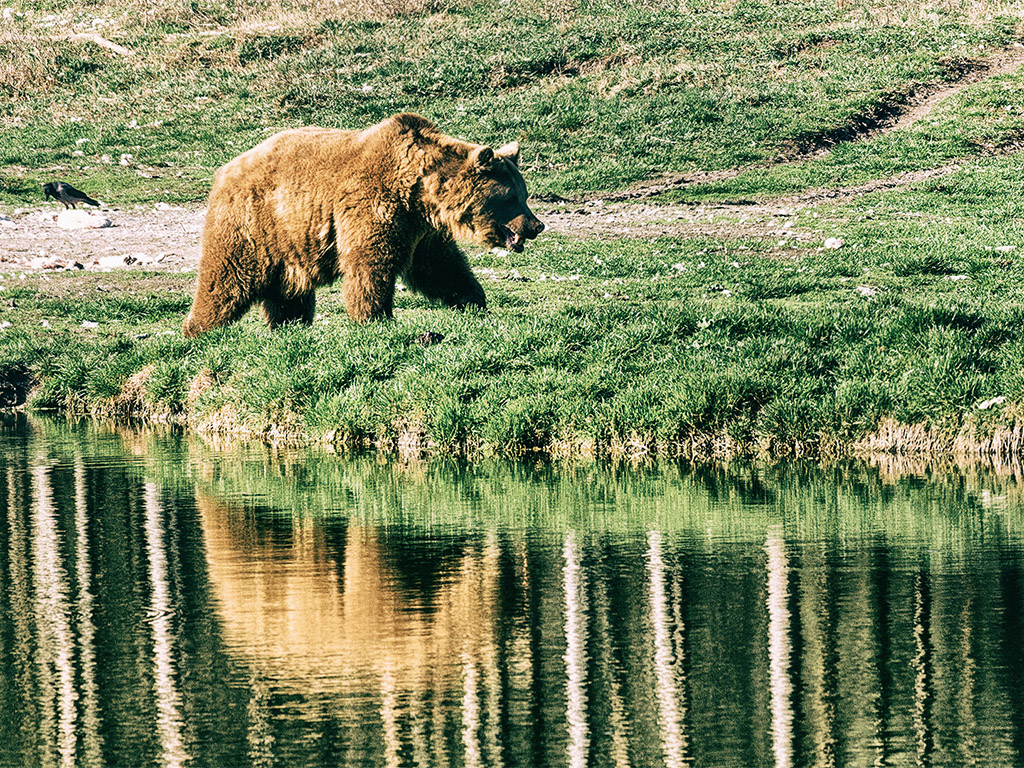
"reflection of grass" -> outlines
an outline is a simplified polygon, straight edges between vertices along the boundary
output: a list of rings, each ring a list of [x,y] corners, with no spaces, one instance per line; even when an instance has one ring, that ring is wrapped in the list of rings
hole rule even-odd
[[[654,529],[682,533],[715,547],[730,543],[763,541],[769,527],[780,529],[791,542],[875,541],[957,554],[976,546],[979,529],[991,540],[1018,539],[1024,534],[1023,501],[1015,473],[976,467],[945,467],[928,482],[923,481],[924,468],[914,466],[874,468],[855,461],[822,467],[800,462],[777,465],[738,462],[697,467],[684,463],[564,465],[536,462],[434,460],[409,464],[379,461],[379,457],[334,455],[318,450],[273,451],[263,448],[213,450],[197,439],[184,441],[162,432],[118,432],[90,426],[70,427],[62,420],[34,419],[30,422],[57,451],[78,452],[92,462],[129,457],[135,471],[190,496],[196,487],[220,500],[246,507],[258,515],[323,519],[344,518],[382,528],[418,528],[458,535],[496,528],[510,531],[583,529],[597,532],[638,533]]]
[[[816,0],[785,4],[763,0],[741,3],[569,2],[456,2],[385,0],[302,3],[209,2],[141,3],[134,0],[103,0],[87,5],[55,0],[11,6],[21,13],[0,22],[0,90],[11,95],[0,107],[0,166],[30,182],[30,191],[58,171],[106,201],[194,200],[203,196],[215,167],[276,129],[301,123],[360,128],[398,110],[422,111],[452,133],[487,142],[525,141],[528,173],[538,191],[608,189],[661,172],[754,165],[845,138],[905,98],[916,85],[953,79],[969,59],[1015,39],[1017,21],[997,2],[976,4],[978,14],[965,15],[959,2],[917,3]],[[1018,129],[985,112],[971,115],[978,126],[959,140],[942,133],[943,153],[972,153],[970,141],[998,143]],[[86,41],[65,39],[59,29],[96,29],[136,53],[119,57]],[[909,145],[897,155],[902,167],[938,151]],[[0,184],[0,201],[20,204],[36,195]],[[894,158],[858,160],[862,172],[882,172]],[[134,155],[133,166],[118,166],[121,154]]]

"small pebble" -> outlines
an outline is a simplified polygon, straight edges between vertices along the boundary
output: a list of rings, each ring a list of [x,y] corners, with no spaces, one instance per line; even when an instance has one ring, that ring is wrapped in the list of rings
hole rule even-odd
[[[438,332],[428,330],[416,337],[416,342],[423,346],[429,346],[440,343],[445,337],[444,335]]]

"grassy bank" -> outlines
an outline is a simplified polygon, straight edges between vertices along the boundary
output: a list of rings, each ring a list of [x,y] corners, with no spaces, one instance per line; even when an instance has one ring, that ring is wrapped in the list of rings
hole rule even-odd
[[[595,231],[607,209],[597,203],[566,232],[545,234],[522,254],[469,253],[488,295],[489,312],[452,313],[400,292],[394,322],[357,327],[347,319],[337,289],[320,291],[316,325],[268,332],[255,312],[235,326],[186,341],[179,335],[194,275],[161,273],[0,273],[0,374],[11,392],[28,383],[32,408],[170,420],[204,431],[466,453],[658,453],[670,455],[842,453],[860,447],[1019,453],[1024,382],[1023,156],[1014,151],[1024,132],[1024,78],[1018,72],[976,82],[906,129],[852,140],[927,84],[959,76],[979,56],[1018,36],[1022,9],[1014,5],[815,3],[687,3],[676,6],[500,4],[346,11],[315,18],[282,8],[280,18],[255,17],[243,4],[172,6],[129,23],[132,6],[113,2],[84,6],[50,3],[56,18],[108,17],[103,33],[136,53],[121,57],[89,42],[52,42],[39,9],[5,20],[0,84],[17,96],[0,106],[0,201],[23,205],[55,173],[105,198],[137,201],[202,199],[215,166],[276,128],[303,123],[362,126],[400,108],[423,111],[451,132],[482,140],[524,140],[525,174],[534,190],[573,196],[665,173],[735,169],[735,177],[663,193],[665,216],[695,211],[708,220],[701,232],[651,224],[624,237]],[[744,203],[775,201],[775,223],[747,226]],[[33,29],[37,46],[14,57],[13,28]],[[444,334],[442,343],[423,347],[416,339],[428,330]],[[914,171],[937,171],[912,184],[898,179]],[[807,190],[864,187],[817,198]],[[57,68],[36,66],[49,55],[65,57]],[[800,155],[835,143],[828,155]]]
[[[905,189],[876,191],[841,205],[821,205],[792,216],[798,227],[815,227],[818,239],[663,238],[601,241],[546,235],[524,254],[473,253],[491,303],[488,313],[446,311],[408,293],[399,294],[395,321],[359,327],[348,321],[337,290],[322,292],[316,326],[266,330],[257,312],[232,327],[186,341],[177,330],[188,305],[192,275],[69,273],[4,277],[2,294],[16,323],[0,333],[0,367],[30,371],[38,382],[30,405],[75,412],[118,413],[179,420],[204,429],[385,445],[515,453],[530,448],[564,451],[696,453],[737,452],[803,453],[844,451],[887,424],[926,425],[937,448],[971,445],[1016,426],[1024,391],[1024,265],[1020,262],[1023,156],[982,160],[958,172]],[[442,343],[424,348],[415,340],[427,329],[445,334]],[[832,235],[845,241],[837,250],[821,246]]]

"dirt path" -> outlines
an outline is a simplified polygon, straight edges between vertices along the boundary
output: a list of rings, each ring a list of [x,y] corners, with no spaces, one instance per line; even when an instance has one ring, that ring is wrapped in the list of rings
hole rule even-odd
[[[0,221],[0,271],[71,269],[106,270],[128,267],[174,271],[194,269],[199,257],[199,241],[205,209],[197,207],[151,206],[122,210],[110,209],[102,213],[113,225],[105,228],[68,230],[59,228],[53,218],[59,209],[52,207],[14,211],[9,222]]]
[[[825,202],[844,202],[875,191],[902,187],[951,174],[962,168],[958,162],[936,168],[907,173],[846,188],[809,190],[795,195],[776,197],[766,202],[663,204],[594,199],[581,204],[548,209],[541,215],[550,230],[581,238],[649,237],[672,236],[678,237],[761,238],[780,237],[788,242],[819,239],[827,234],[814,230],[796,230],[791,223],[794,215],[801,210]]]
[[[551,232],[584,239],[607,239],[644,237],[775,238],[780,246],[823,239],[832,233],[795,228],[794,217],[800,210],[825,201],[841,201],[881,189],[893,188],[956,172],[958,164],[944,166],[842,189],[815,190],[766,202],[667,204],[592,199],[581,204],[563,205],[541,204],[534,207]],[[177,272],[194,270],[199,260],[201,231],[206,208],[197,207],[149,208],[103,212],[113,225],[102,229],[62,230],[53,222],[54,209],[34,209],[13,214],[7,226],[0,222],[0,273],[72,269],[99,271],[128,268]]]
[[[823,238],[829,234],[811,230],[797,231],[792,220],[798,210],[826,201],[843,201],[878,190],[896,188],[954,173],[962,167],[956,162],[941,167],[900,175],[846,188],[812,190],[766,202],[673,204],[646,203],[642,201],[672,189],[736,177],[742,170],[682,174],[648,181],[625,190],[587,199],[542,201],[535,207],[551,231],[579,238],[658,237],[726,237],[777,238],[780,245]],[[129,267],[166,271],[193,271],[198,262],[204,207],[179,207],[159,205],[103,212],[113,226],[101,229],[63,230],[55,224],[56,207],[15,210],[6,222],[0,217],[0,272],[57,269],[109,270]],[[985,60],[972,61],[955,84],[917,88],[901,105],[883,111],[875,122],[865,122],[855,141],[907,127],[926,117],[940,103],[985,78],[1011,73],[1024,65],[1024,47],[1018,44]],[[793,162],[828,154],[828,146],[784,159]]]
[[[913,89],[899,101],[880,108],[877,113],[857,120],[855,128],[851,128],[841,141],[824,139],[818,145],[801,152],[793,152],[772,165],[800,162],[828,155],[835,144],[843,142],[862,141],[895,131],[904,129],[929,116],[938,104],[958,94],[970,86],[986,79],[1012,73],[1024,65],[1024,44],[1016,43],[1010,47],[983,59],[969,61],[958,70],[960,76],[952,83],[923,85]],[[745,168],[668,175],[636,184],[627,189],[605,195],[604,199],[610,202],[648,198],[679,188],[731,179],[750,169]]]

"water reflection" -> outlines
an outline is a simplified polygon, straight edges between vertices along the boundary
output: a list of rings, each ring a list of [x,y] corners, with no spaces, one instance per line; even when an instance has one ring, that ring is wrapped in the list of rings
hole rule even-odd
[[[669,766],[1010,765],[1024,762],[1024,718],[1017,699],[1024,676],[1024,500],[1016,477],[974,471],[924,481],[866,467],[691,470],[680,468],[557,471],[547,467],[408,465],[298,453],[219,452],[170,436],[83,429],[19,418],[0,422],[0,764],[16,766],[235,766]]]
[[[767,587],[768,645],[773,755],[775,768],[789,768],[792,764],[792,737],[793,723],[792,700],[793,687],[790,678],[791,634],[788,589],[789,569],[784,542],[778,529],[772,527],[769,531],[765,547],[767,555]]]
[[[661,726],[661,748],[667,768],[678,768],[689,763],[686,753],[687,741],[683,728],[684,711],[681,707],[677,681],[685,683],[682,660],[675,657],[684,653],[683,644],[677,640],[673,649],[671,606],[679,603],[669,601],[665,588],[665,562],[662,556],[662,534],[652,530],[648,535],[647,566],[651,584],[651,622],[654,626],[654,673],[658,703],[658,721]],[[676,621],[682,635],[682,621]]]
[[[85,765],[100,765],[102,753],[102,740],[100,734],[100,716],[96,667],[96,631],[94,623],[94,600],[91,589],[92,579],[92,567],[89,555],[90,550],[88,534],[89,516],[85,464],[77,454],[74,459],[74,518],[75,540],[75,571],[78,592],[77,613],[79,624],[79,635],[77,650],[80,662],[81,682],[80,686],[83,750],[83,757]]]
[[[76,694],[72,664],[73,649],[68,591],[68,576],[63,566],[62,543],[58,530],[48,465],[39,463],[32,467],[32,559],[35,582],[34,616],[38,642],[36,658],[38,677],[42,743],[41,765],[74,766],[77,748],[76,739]],[[41,456],[37,462],[45,462]]]
[[[160,489],[154,482],[144,482],[144,524],[146,547],[149,558],[149,571],[151,595],[150,610],[153,638],[153,674],[158,730],[161,748],[160,763],[168,768],[178,768],[188,762],[189,757],[182,744],[181,702],[174,663],[175,647],[174,629],[171,622],[173,608],[168,573],[167,556],[164,543],[164,535],[167,528],[162,514]]]
[[[580,549],[575,532],[571,530],[566,536],[564,545],[565,633],[566,647],[564,657],[566,669],[567,707],[567,717],[569,734],[568,759],[569,768],[583,768],[587,763],[589,741],[587,707],[587,661],[586,638],[587,622],[586,585]]]

